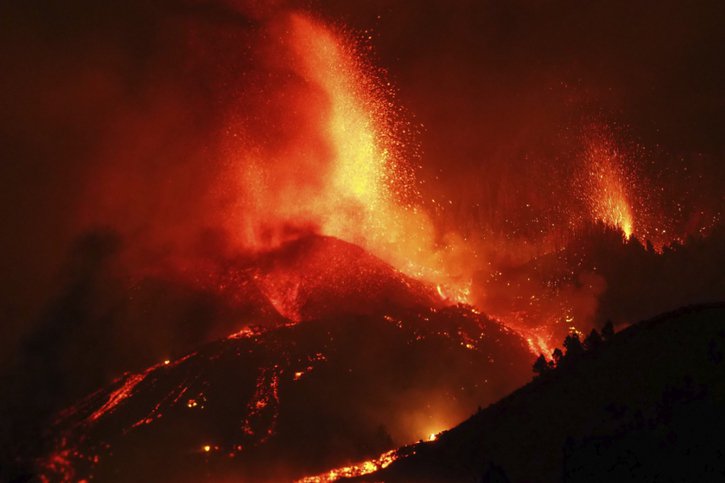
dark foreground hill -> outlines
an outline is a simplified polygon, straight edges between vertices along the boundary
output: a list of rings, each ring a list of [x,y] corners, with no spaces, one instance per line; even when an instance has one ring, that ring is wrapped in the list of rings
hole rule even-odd
[[[363,481],[416,482],[464,481],[471,482],[725,482],[725,305],[719,305],[683,309],[631,327],[617,334],[611,341],[584,353],[569,363],[536,379],[508,397],[478,413],[457,427],[440,435],[439,440],[401,449],[398,460],[386,469],[365,477]]]
[[[398,309],[394,315],[339,316],[309,321],[258,333],[249,330],[203,347],[178,361],[163,361],[139,373],[129,373],[63,412],[47,432],[52,449],[38,461],[37,473],[51,480],[144,481],[286,481],[376,455],[450,426],[475,410],[479,403],[491,403],[521,385],[530,375],[531,355],[523,338],[466,307]]]

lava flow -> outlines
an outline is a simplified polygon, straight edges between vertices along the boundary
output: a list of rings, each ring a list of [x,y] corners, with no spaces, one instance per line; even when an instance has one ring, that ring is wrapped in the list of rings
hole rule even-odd
[[[319,481],[345,476],[361,475],[389,465],[395,457],[394,447],[430,437],[430,427],[450,427],[484,404],[491,403],[527,380],[531,357],[525,343],[516,333],[464,307],[433,309],[423,305],[407,309],[395,299],[384,298],[377,301],[379,310],[392,310],[392,314],[367,316],[351,315],[312,320],[262,332],[246,331],[204,346],[178,361],[158,364],[138,374],[127,374],[105,389],[95,392],[60,415],[52,426],[53,451],[39,461],[39,473],[49,480],[96,479],[108,482],[121,473],[163,472],[165,481],[189,481],[196,478],[221,479],[240,474],[250,481],[288,481],[339,466],[334,472],[326,471]],[[171,470],[168,460],[185,455]],[[366,463],[352,465],[346,462],[362,460]]]
[[[296,481],[296,483],[322,483],[333,482],[343,478],[349,478],[366,475],[385,468],[397,460],[397,450],[392,450],[383,454],[376,458],[351,465],[330,470],[322,474],[318,475],[305,477]]]

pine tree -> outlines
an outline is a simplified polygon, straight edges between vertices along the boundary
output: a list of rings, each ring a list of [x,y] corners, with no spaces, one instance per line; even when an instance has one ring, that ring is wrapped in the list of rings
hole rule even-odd
[[[547,372],[550,368],[548,363],[542,353],[537,359],[533,365],[533,370],[536,375],[540,376]]]
[[[584,348],[587,350],[591,350],[601,345],[602,341],[602,337],[600,335],[596,330],[597,329],[593,329],[584,341]]]
[[[566,357],[571,358],[576,357],[582,353],[583,353],[584,349],[577,333],[572,333],[566,337],[563,344],[566,351]]]

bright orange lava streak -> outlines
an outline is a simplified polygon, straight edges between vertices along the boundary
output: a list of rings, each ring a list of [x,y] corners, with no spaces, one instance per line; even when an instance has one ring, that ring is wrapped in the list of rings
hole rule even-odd
[[[332,482],[342,478],[351,478],[366,475],[387,467],[397,459],[397,450],[391,450],[374,459],[369,460],[355,464],[331,470],[325,473],[319,475],[307,477],[297,480],[296,483],[317,483]]]

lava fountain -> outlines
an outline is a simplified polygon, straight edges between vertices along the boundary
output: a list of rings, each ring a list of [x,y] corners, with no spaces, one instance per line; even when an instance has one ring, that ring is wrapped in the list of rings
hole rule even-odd
[[[629,198],[629,188],[627,183],[631,176],[627,176],[626,169],[621,158],[621,154],[612,143],[600,136],[590,141],[585,154],[590,177],[589,190],[590,196],[589,203],[594,219],[616,229],[621,230],[625,238],[629,239],[634,233],[634,218]]]
[[[305,94],[291,109],[307,110],[310,125],[299,129],[311,129],[322,145],[310,149],[310,140],[301,138],[277,160],[247,158],[241,164],[241,187],[248,199],[241,230],[245,243],[264,250],[297,235],[300,231],[310,230],[358,245],[387,262],[405,274],[437,286],[442,298],[462,302],[468,301],[471,276],[468,260],[473,254],[467,250],[455,234],[438,234],[431,219],[421,206],[412,168],[408,161],[410,129],[395,106],[389,85],[382,81],[383,74],[365,61],[359,46],[346,35],[302,13],[289,14],[279,30],[285,67],[298,76]],[[272,230],[287,232],[274,237],[271,243],[265,237],[271,224],[277,225]],[[293,173],[285,180],[270,166],[282,166]]]

